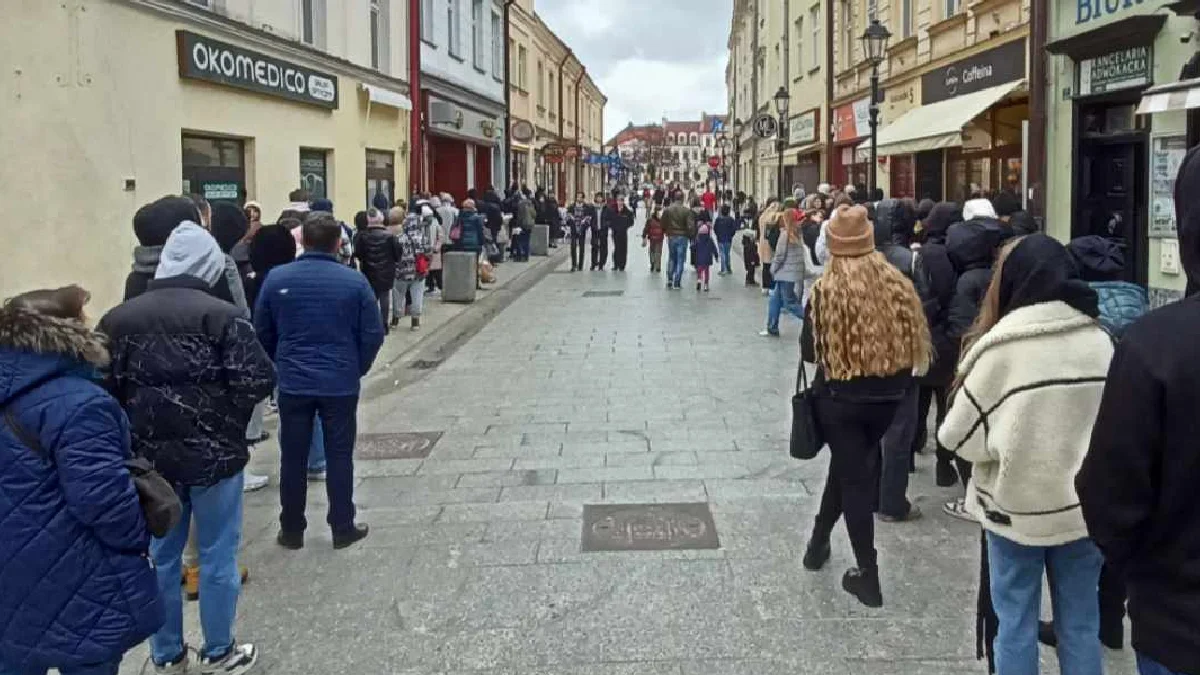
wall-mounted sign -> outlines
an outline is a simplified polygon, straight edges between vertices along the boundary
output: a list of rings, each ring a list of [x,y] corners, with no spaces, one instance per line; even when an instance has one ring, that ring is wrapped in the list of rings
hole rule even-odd
[[[845,142],[852,141],[867,135],[869,131],[869,116],[870,100],[869,96],[843,105],[835,109],[833,115],[833,123],[831,129],[835,142]]]
[[[762,113],[754,118],[752,122],[753,134],[759,138],[769,138],[775,136],[779,129],[778,120],[768,113]]]
[[[796,145],[809,144],[818,141],[817,132],[819,124],[819,109],[812,109],[792,117],[789,121],[789,128],[788,139],[791,144]]]
[[[230,182],[206,182],[202,184],[202,194],[207,201],[236,201],[239,197],[239,184]]]
[[[529,121],[523,120],[514,120],[511,126],[511,135],[512,139],[522,143],[528,143],[533,140],[535,133],[534,127]]]
[[[1152,80],[1152,71],[1151,48],[1147,46],[1139,46],[1120,50],[1093,58],[1081,60],[1078,64],[1078,95],[1083,96],[1148,85]]]
[[[1075,23],[1080,24],[1100,19],[1107,15],[1111,15],[1142,5],[1145,0],[1077,0]]]
[[[1024,38],[980,53],[925,74],[921,82],[922,104],[926,105],[1020,79],[1026,77],[1026,42]]]
[[[559,164],[563,163],[566,153],[566,146],[551,143],[546,145],[542,148],[541,153],[544,163],[549,164]]]
[[[1150,221],[1147,236],[1153,238],[1171,238],[1177,236],[1177,228],[1174,198],[1175,183],[1180,167],[1187,152],[1187,138],[1183,135],[1154,135],[1151,142],[1150,174]]]
[[[175,32],[180,77],[207,81],[330,109],[338,108],[338,77],[187,31],[180,30]]]

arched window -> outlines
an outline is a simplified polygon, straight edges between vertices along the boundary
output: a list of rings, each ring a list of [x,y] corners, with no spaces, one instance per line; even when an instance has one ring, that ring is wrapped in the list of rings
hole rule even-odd
[[[690,136],[690,141],[692,145],[699,145],[699,136],[697,132],[692,132]]]
[[[667,134],[668,144],[674,145],[675,143],[675,134],[673,133],[669,133]]]

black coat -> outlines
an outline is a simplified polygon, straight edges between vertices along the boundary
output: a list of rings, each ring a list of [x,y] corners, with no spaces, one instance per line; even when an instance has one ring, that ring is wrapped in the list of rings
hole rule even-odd
[[[987,218],[977,218],[950,227],[947,233],[946,247],[950,260],[958,274],[955,291],[947,319],[949,337],[959,340],[966,334],[977,316],[984,296],[991,281],[993,261],[999,248],[1011,237],[1011,230],[998,220]]]
[[[874,223],[874,234],[877,250],[895,267],[911,280],[921,300],[927,319],[931,324],[941,311],[937,296],[932,291],[928,274],[925,268],[923,258],[914,253],[906,243],[911,234],[915,220],[915,214],[908,207],[898,200],[882,200],[877,208]]]
[[[503,211],[499,202],[486,198],[480,202],[478,211],[484,216],[486,228],[492,233],[493,240],[495,240],[503,226]],[[445,225],[445,229],[449,230],[449,225]]]
[[[354,255],[360,262],[360,269],[376,294],[393,287],[396,277],[397,265],[401,257],[401,249],[397,238],[386,228],[373,226],[359,232],[354,241]]]
[[[621,209],[617,209],[606,207],[604,216],[611,229],[614,240],[623,239],[627,239],[629,229],[633,227],[635,218],[633,211],[628,208]]]
[[[185,276],[151,281],[145,293],[113,309],[101,321],[97,329],[109,338],[112,359],[108,385],[129,418],[134,452],[148,458],[169,482],[186,486],[210,486],[241,472],[249,457],[244,433],[255,405],[272,393],[276,382],[274,367],[258,340],[251,324],[234,305],[213,297],[200,279]]]

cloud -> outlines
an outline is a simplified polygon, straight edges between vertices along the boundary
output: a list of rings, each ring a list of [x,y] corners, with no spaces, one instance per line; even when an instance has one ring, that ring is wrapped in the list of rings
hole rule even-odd
[[[608,72],[597,80],[597,84],[610,100],[605,112],[605,134],[608,138],[631,121],[637,124],[660,121],[662,117],[679,120],[699,118],[701,112],[723,113],[727,105],[724,83],[725,55],[700,61],[668,62],[634,58],[622,59],[614,62]]]

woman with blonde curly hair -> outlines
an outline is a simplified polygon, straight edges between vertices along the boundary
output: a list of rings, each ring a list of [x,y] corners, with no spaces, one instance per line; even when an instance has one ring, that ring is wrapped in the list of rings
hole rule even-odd
[[[862,206],[840,206],[834,211],[825,234],[830,258],[821,279],[814,285],[801,339],[803,359],[818,366],[812,387],[816,400],[816,420],[830,449],[831,460],[820,508],[802,564],[809,570],[820,570],[831,556],[830,535],[838,519],[844,515],[857,566],[845,572],[841,586],[866,606],[877,607],[883,605],[874,542],[874,513],[879,493],[880,442],[914,377],[927,371],[931,358],[930,334],[920,299],[910,280],[875,250],[873,229]]]

